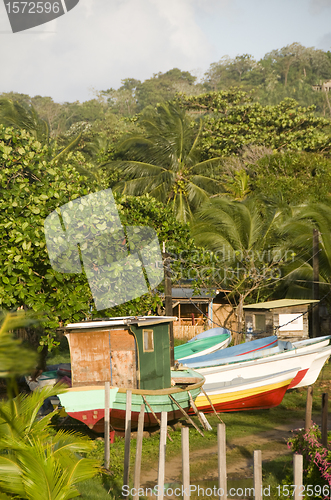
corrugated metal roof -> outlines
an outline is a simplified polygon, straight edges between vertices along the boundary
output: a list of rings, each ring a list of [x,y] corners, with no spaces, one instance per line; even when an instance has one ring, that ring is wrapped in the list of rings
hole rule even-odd
[[[175,299],[201,299],[210,300],[210,301],[214,298],[216,294],[216,290],[211,291],[207,289],[200,289],[198,295],[194,294],[194,290],[193,288],[185,287],[173,287],[172,290],[172,298]]]
[[[158,324],[168,322],[176,321],[178,318],[174,316],[140,316],[136,317],[123,317],[105,318],[104,320],[90,321],[86,321],[78,323],[70,324],[66,325],[65,329],[80,329],[95,328],[116,326],[133,325],[141,326],[144,325],[149,326]]]
[[[278,299],[280,300],[276,300],[246,305],[242,307],[245,309],[270,309],[288,307],[302,305],[306,305],[319,302],[319,300],[296,299]]]

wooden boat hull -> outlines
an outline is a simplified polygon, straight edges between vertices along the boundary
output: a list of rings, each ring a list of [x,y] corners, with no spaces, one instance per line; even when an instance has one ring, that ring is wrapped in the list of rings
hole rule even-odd
[[[198,395],[204,382],[204,377],[196,373],[196,379],[199,381],[184,388],[178,387],[172,387],[167,389],[155,390],[146,390],[130,389],[132,394],[131,413],[131,427],[134,431],[138,425],[138,418],[142,404],[145,404],[145,422],[144,429],[158,425],[158,421],[153,414],[160,420],[162,411],[168,412],[168,422],[173,422],[179,419],[183,416],[180,410],[175,403],[171,400],[170,395],[176,400],[183,409],[187,411],[190,407],[190,402],[189,391],[194,401]],[[98,432],[103,432],[105,405],[105,391],[104,386],[86,386],[84,387],[75,387],[71,388],[65,393],[59,396],[61,403],[64,407],[67,414],[85,424],[90,428]],[[113,429],[119,431],[123,431],[125,427],[126,397],[126,389],[122,388],[110,387],[110,423]],[[143,399],[143,395],[153,410],[153,413]]]
[[[199,371],[204,368],[210,368],[235,363],[247,362],[264,358],[270,358],[273,356],[292,356],[301,353],[301,354],[318,350],[329,345],[331,336],[327,336],[314,339],[309,339],[302,341],[292,343],[284,341],[279,342],[275,347],[271,340],[266,346],[250,350],[249,346],[257,341],[250,342],[219,351],[203,356],[191,359],[183,360],[184,365],[192,369]],[[237,347],[240,347],[242,352],[245,347],[246,351],[235,355]],[[274,337],[269,338],[274,340]]]
[[[221,412],[241,411],[246,410],[266,409],[274,407],[280,404],[291,382],[298,372],[299,368],[276,374],[270,377],[249,380],[235,381],[227,386],[217,388],[205,386],[208,399],[204,394],[200,394],[196,399],[195,403],[199,411],[206,413],[212,412],[213,410],[208,398],[210,399],[216,411]]]
[[[243,378],[248,379],[254,377],[258,374],[266,377],[276,373],[300,366],[300,369],[290,384],[288,388],[295,388],[310,385],[315,382],[325,362],[331,353],[331,346],[327,346],[319,349],[310,350],[306,347],[282,353],[271,355],[257,359],[238,362],[233,362],[226,365],[204,368],[197,370],[206,378],[206,386],[213,384],[220,384],[233,381],[239,378]]]
[[[226,333],[219,333],[224,332],[224,328],[215,328],[205,332],[203,332],[203,336],[200,334],[195,337],[184,344],[174,347],[174,356],[176,360],[180,359],[182,363],[185,360],[190,359],[212,353],[216,351],[227,347],[231,340],[231,336],[230,332]]]

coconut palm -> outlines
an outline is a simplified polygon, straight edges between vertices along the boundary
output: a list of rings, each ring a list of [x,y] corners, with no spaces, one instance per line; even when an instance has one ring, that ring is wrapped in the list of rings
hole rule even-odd
[[[210,195],[222,190],[220,183],[212,178],[213,172],[212,168],[218,164],[220,159],[215,158],[199,162],[198,144],[202,129],[202,122],[194,127],[190,118],[178,105],[169,102],[161,104],[154,110],[147,110],[138,121],[138,125],[143,129],[143,133],[131,135],[123,140],[120,145],[120,152],[125,155],[125,160],[109,164],[107,168],[119,170],[126,179],[116,185],[114,189],[132,195],[149,194],[162,202],[171,204],[178,220],[185,222],[191,218],[193,212],[200,206],[203,201],[208,201]]]
[[[242,201],[231,201],[225,198],[214,198],[198,212],[192,225],[192,234],[197,245],[204,247],[213,253],[214,267],[209,279],[219,288],[232,288],[231,296],[237,303],[236,313],[238,322],[238,331],[242,332],[243,310],[243,305],[246,298],[255,291],[263,288],[265,297],[266,286],[271,285],[279,276],[280,268],[288,258],[288,253],[284,251],[284,244],[281,229],[284,222],[284,212],[275,205],[263,203],[258,199],[250,197]]]
[[[283,284],[283,292],[290,296],[306,298],[312,298],[313,268],[313,229],[318,229],[319,233],[319,277],[320,287],[323,293],[328,293],[330,289],[331,277],[331,235],[330,231],[331,223],[331,206],[321,203],[311,204],[298,208],[292,218],[283,228],[283,233],[292,249],[295,259],[291,260],[286,266],[284,270],[289,277]]]

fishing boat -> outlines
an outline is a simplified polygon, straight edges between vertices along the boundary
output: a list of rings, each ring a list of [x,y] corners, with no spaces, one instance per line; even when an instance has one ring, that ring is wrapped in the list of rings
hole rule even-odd
[[[275,335],[236,346],[231,347],[202,356],[195,357],[194,359],[178,360],[180,362],[193,369],[198,369],[225,365],[231,363],[237,363],[262,358],[266,358],[267,356],[276,355],[284,353],[301,353],[310,351],[330,345],[331,336],[326,336],[313,339],[307,339],[302,341],[291,343],[290,341],[278,340]]]
[[[197,409],[205,413],[209,413],[215,410],[218,412],[224,412],[263,409],[268,409],[276,406],[280,404],[291,382],[296,376],[300,368],[297,367],[292,369],[266,376],[262,376],[246,379],[237,377],[231,381],[214,383],[206,382],[204,386],[205,393],[199,395],[195,402]]]
[[[294,388],[301,387],[313,384],[316,380],[325,362],[331,354],[331,346],[327,346],[322,348],[306,352],[294,352],[280,354],[238,363],[234,362],[224,365],[213,367],[202,368],[197,371],[206,378],[206,384],[212,383],[216,384],[244,378],[246,379],[255,377],[257,373],[261,376],[269,376],[273,374],[299,365],[300,369],[288,388]]]
[[[188,368],[171,369],[170,361],[169,325],[176,318],[168,317],[146,316],[142,317],[127,317],[113,318],[70,324],[65,327],[65,334],[68,340],[71,358],[71,388],[59,396],[61,403],[68,415],[84,423],[97,432],[102,432],[104,427],[105,401],[105,383],[110,382],[109,400],[110,426],[119,432],[125,428],[126,397],[127,391],[131,391],[131,427],[133,431],[137,426],[141,405],[145,404],[145,428],[158,425],[162,411],[167,412],[169,422],[175,421],[182,417],[182,410],[188,410],[191,403],[198,395],[204,382],[204,376]]]
[[[219,411],[236,411],[242,409],[252,409],[254,400],[254,409],[266,408],[269,403],[275,406],[281,402],[282,397],[287,389],[302,387],[313,384],[316,380],[324,364],[331,354],[330,337],[324,337],[315,342],[311,340],[306,342],[302,341],[298,342],[298,346],[293,346],[291,349],[249,360],[240,361],[233,358],[226,364],[198,368],[198,372],[206,378],[204,389],[211,400],[211,404],[206,397],[199,397],[196,402],[197,407],[203,411],[212,411],[212,405],[215,401]],[[266,388],[265,382],[276,374],[284,373],[292,368],[296,373],[288,383],[278,386]],[[249,382],[260,384],[249,388],[241,385]],[[249,398],[253,395],[253,400]]]
[[[226,348],[221,350],[215,350],[209,353],[198,353],[191,362],[201,364],[201,362],[206,363],[210,363],[210,365],[225,363],[228,358],[240,356],[244,359],[245,357],[249,358],[255,355],[259,356],[259,352],[267,349],[271,349],[278,346],[278,349],[280,345],[277,335],[258,339],[253,341]],[[185,363],[190,361],[193,356],[179,358],[181,352],[175,350],[175,359],[180,363]],[[208,332],[204,332],[198,336],[205,334]]]
[[[174,347],[174,353],[175,359],[180,359],[181,361],[208,354],[227,347],[231,340],[231,334],[229,330],[220,327],[208,330],[199,334],[184,344]]]

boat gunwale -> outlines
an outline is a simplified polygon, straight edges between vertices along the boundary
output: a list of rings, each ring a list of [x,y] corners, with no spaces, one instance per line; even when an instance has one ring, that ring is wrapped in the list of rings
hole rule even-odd
[[[178,387],[174,386],[167,388],[156,390],[149,390],[129,388],[119,388],[115,386],[110,386],[110,389],[117,389],[117,392],[124,393],[130,390],[132,394],[141,395],[161,395],[159,396],[185,392],[200,388],[205,382],[205,377],[201,375],[202,379],[198,382],[194,384],[188,384],[186,388]],[[73,392],[101,390],[105,390],[105,385],[92,385],[88,386],[79,386],[68,388],[66,392]]]
[[[283,355],[283,359],[290,359],[294,357],[299,357],[304,356],[310,354],[315,354],[317,355],[321,353],[325,354],[324,350],[330,349],[331,344],[325,346],[310,350],[311,351],[298,352],[306,346],[299,347],[283,351],[272,353],[267,354],[263,356],[247,359],[241,359],[229,361],[230,362],[206,366],[193,367],[189,366],[183,362],[183,367],[189,368],[202,374],[201,371],[204,370],[213,369],[216,371],[223,367],[233,367],[238,366],[239,363],[247,363],[258,364],[269,361],[271,359],[279,359]],[[279,358],[275,358],[277,355]]]

